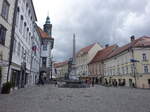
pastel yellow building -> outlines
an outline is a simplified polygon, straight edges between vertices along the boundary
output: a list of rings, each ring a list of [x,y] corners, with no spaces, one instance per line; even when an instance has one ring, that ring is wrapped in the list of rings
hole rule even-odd
[[[94,57],[99,50],[103,48],[97,43],[94,43],[94,44],[87,46],[81,49],[80,50],[77,54],[76,57],[76,70],[78,77],[87,76],[89,75],[88,66],[88,64]]]
[[[68,75],[68,61],[63,61],[65,62],[59,62],[54,64],[54,67],[55,71],[54,76],[57,78],[64,78],[67,73]]]
[[[140,88],[150,88],[150,37],[144,36],[137,39],[136,40],[134,36],[131,37],[131,42],[128,44],[118,48],[111,53],[104,62],[104,77],[105,75],[103,82],[106,83],[112,84],[115,82],[117,82],[117,84],[127,86],[134,86]]]

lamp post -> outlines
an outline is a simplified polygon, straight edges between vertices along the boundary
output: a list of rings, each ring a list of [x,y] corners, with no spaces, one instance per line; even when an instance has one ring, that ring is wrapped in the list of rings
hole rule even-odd
[[[136,72],[136,67],[135,63],[139,62],[139,60],[134,59],[130,59],[130,62],[132,62],[133,75],[135,82],[135,87],[137,87],[137,83]]]
[[[52,73],[53,61],[53,55],[50,59],[50,77],[51,81],[53,78],[52,77]]]

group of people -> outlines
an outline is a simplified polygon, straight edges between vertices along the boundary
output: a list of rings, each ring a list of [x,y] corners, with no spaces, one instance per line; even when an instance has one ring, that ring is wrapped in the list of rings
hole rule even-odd
[[[85,83],[89,85],[92,85],[93,88],[95,84],[95,81],[93,80],[85,80]]]

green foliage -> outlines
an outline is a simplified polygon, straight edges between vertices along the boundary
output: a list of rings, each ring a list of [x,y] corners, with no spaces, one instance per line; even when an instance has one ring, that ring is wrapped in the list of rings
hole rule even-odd
[[[9,82],[7,82],[3,84],[1,93],[4,94],[9,94],[10,92],[10,88],[11,90],[12,84]]]

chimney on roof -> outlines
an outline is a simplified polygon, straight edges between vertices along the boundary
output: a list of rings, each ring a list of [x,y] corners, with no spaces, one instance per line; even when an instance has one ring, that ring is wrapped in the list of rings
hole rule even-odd
[[[109,47],[109,44],[107,44],[106,43],[105,48]]]
[[[135,39],[135,36],[133,35],[130,37],[132,43]]]

